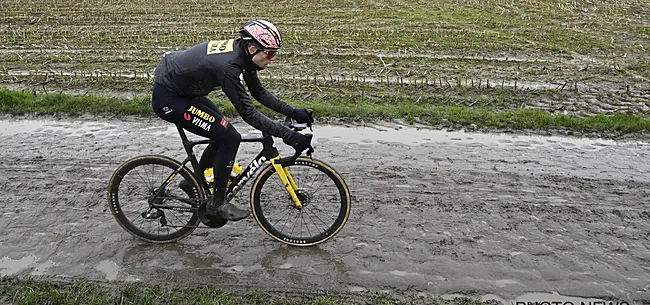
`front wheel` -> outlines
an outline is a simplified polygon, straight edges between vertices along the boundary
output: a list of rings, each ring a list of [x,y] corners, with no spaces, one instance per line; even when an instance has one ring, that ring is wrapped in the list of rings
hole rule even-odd
[[[254,218],[263,231],[276,240],[292,246],[311,246],[327,241],[339,232],[345,224],[349,216],[351,207],[350,192],[345,182],[335,170],[325,163],[319,160],[301,157],[286,166],[298,187],[297,195],[303,205],[300,209],[296,208],[286,189],[277,175],[274,166],[269,166],[263,169],[256,179],[251,190],[251,206]]]

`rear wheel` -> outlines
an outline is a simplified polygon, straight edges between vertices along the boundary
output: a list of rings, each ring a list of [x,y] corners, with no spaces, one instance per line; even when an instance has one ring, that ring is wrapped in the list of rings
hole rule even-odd
[[[289,245],[298,246],[312,246],[328,240],[338,233],[346,223],[350,213],[351,204],[349,191],[345,182],[335,170],[322,161],[301,157],[286,166],[298,187],[297,195],[303,205],[301,209],[296,208],[284,186],[278,177],[273,166],[269,166],[262,170],[252,186],[251,193],[251,206],[254,218],[263,231],[276,240]]]
[[[181,165],[178,161],[164,156],[149,155],[134,158],[121,165],[114,173],[109,181],[108,194],[108,205],[115,219],[129,233],[143,240],[154,243],[168,243],[177,241],[189,235],[196,229],[200,222],[197,213],[199,203],[204,200],[204,193],[191,171],[184,167],[170,180],[164,189],[160,189],[165,182]],[[178,185],[183,178],[187,181],[182,190]],[[166,206],[154,208],[153,204]]]

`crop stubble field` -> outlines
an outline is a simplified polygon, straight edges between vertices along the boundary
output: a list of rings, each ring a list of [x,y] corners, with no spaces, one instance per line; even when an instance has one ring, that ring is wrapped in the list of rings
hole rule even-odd
[[[147,94],[158,59],[165,51],[185,48],[202,41],[235,37],[240,24],[251,18],[265,18],[277,24],[283,33],[285,46],[273,66],[261,73],[267,87],[282,98],[340,103],[386,103],[415,102],[419,104],[483,106],[505,109],[525,107],[581,116],[603,113],[628,112],[648,117],[650,88],[650,57],[647,49],[650,45],[650,3],[646,1],[451,1],[368,1],[273,1],[256,7],[249,1],[30,1],[3,0],[0,22],[0,80],[4,86],[34,88],[39,90],[110,94]]]
[[[650,119],[650,72],[650,1],[496,1],[402,1],[398,0],[322,1],[274,1],[255,8],[251,1],[74,1],[70,0],[40,1],[0,0],[0,86],[49,91],[65,91],[122,96],[147,94],[151,86],[153,70],[164,51],[186,48],[201,41],[234,37],[240,25],[248,19],[257,17],[270,20],[279,26],[285,37],[285,47],[272,67],[261,73],[267,87],[282,98],[334,103],[398,104],[405,101],[425,105],[459,105],[510,110],[523,107],[581,116],[605,113],[630,112]]]

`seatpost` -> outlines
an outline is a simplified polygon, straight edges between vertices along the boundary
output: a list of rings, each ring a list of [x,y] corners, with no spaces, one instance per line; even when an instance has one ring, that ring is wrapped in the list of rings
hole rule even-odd
[[[182,140],[183,145],[188,154],[192,151],[192,146],[185,133],[183,129],[180,125],[176,124],[178,131]]]
[[[194,144],[194,143],[190,142],[185,133],[183,129],[180,125],[176,124],[177,128],[183,144],[184,149],[185,149],[188,156],[185,162],[189,160],[196,175],[200,177],[203,173],[197,173],[198,170],[199,172],[199,165],[194,154],[193,148]]]

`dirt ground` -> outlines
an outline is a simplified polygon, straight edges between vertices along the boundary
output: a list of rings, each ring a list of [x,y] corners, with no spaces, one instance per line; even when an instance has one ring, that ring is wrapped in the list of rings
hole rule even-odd
[[[87,117],[79,119],[1,119],[0,200],[0,275],[15,275],[184,284],[212,283],[227,286],[298,290],[324,290],[343,293],[386,292],[410,296],[467,296],[504,302],[595,299],[650,304],[650,207],[648,203],[650,179],[649,142],[506,134],[486,134],[417,129],[386,122],[363,126],[319,125],[314,128],[316,156],[340,171],[352,191],[352,212],[346,227],[331,240],[314,248],[290,248],[272,240],[250,218],[218,229],[199,229],[178,243],[153,246],[132,237],[118,225],[107,208],[106,189],[109,177],[121,162],[140,154],[165,154],[181,160],[183,155],[176,129],[161,120],[126,117],[113,119]],[[239,160],[248,160],[259,148],[252,144],[241,147]],[[236,204],[248,205],[247,191],[236,198]]]

